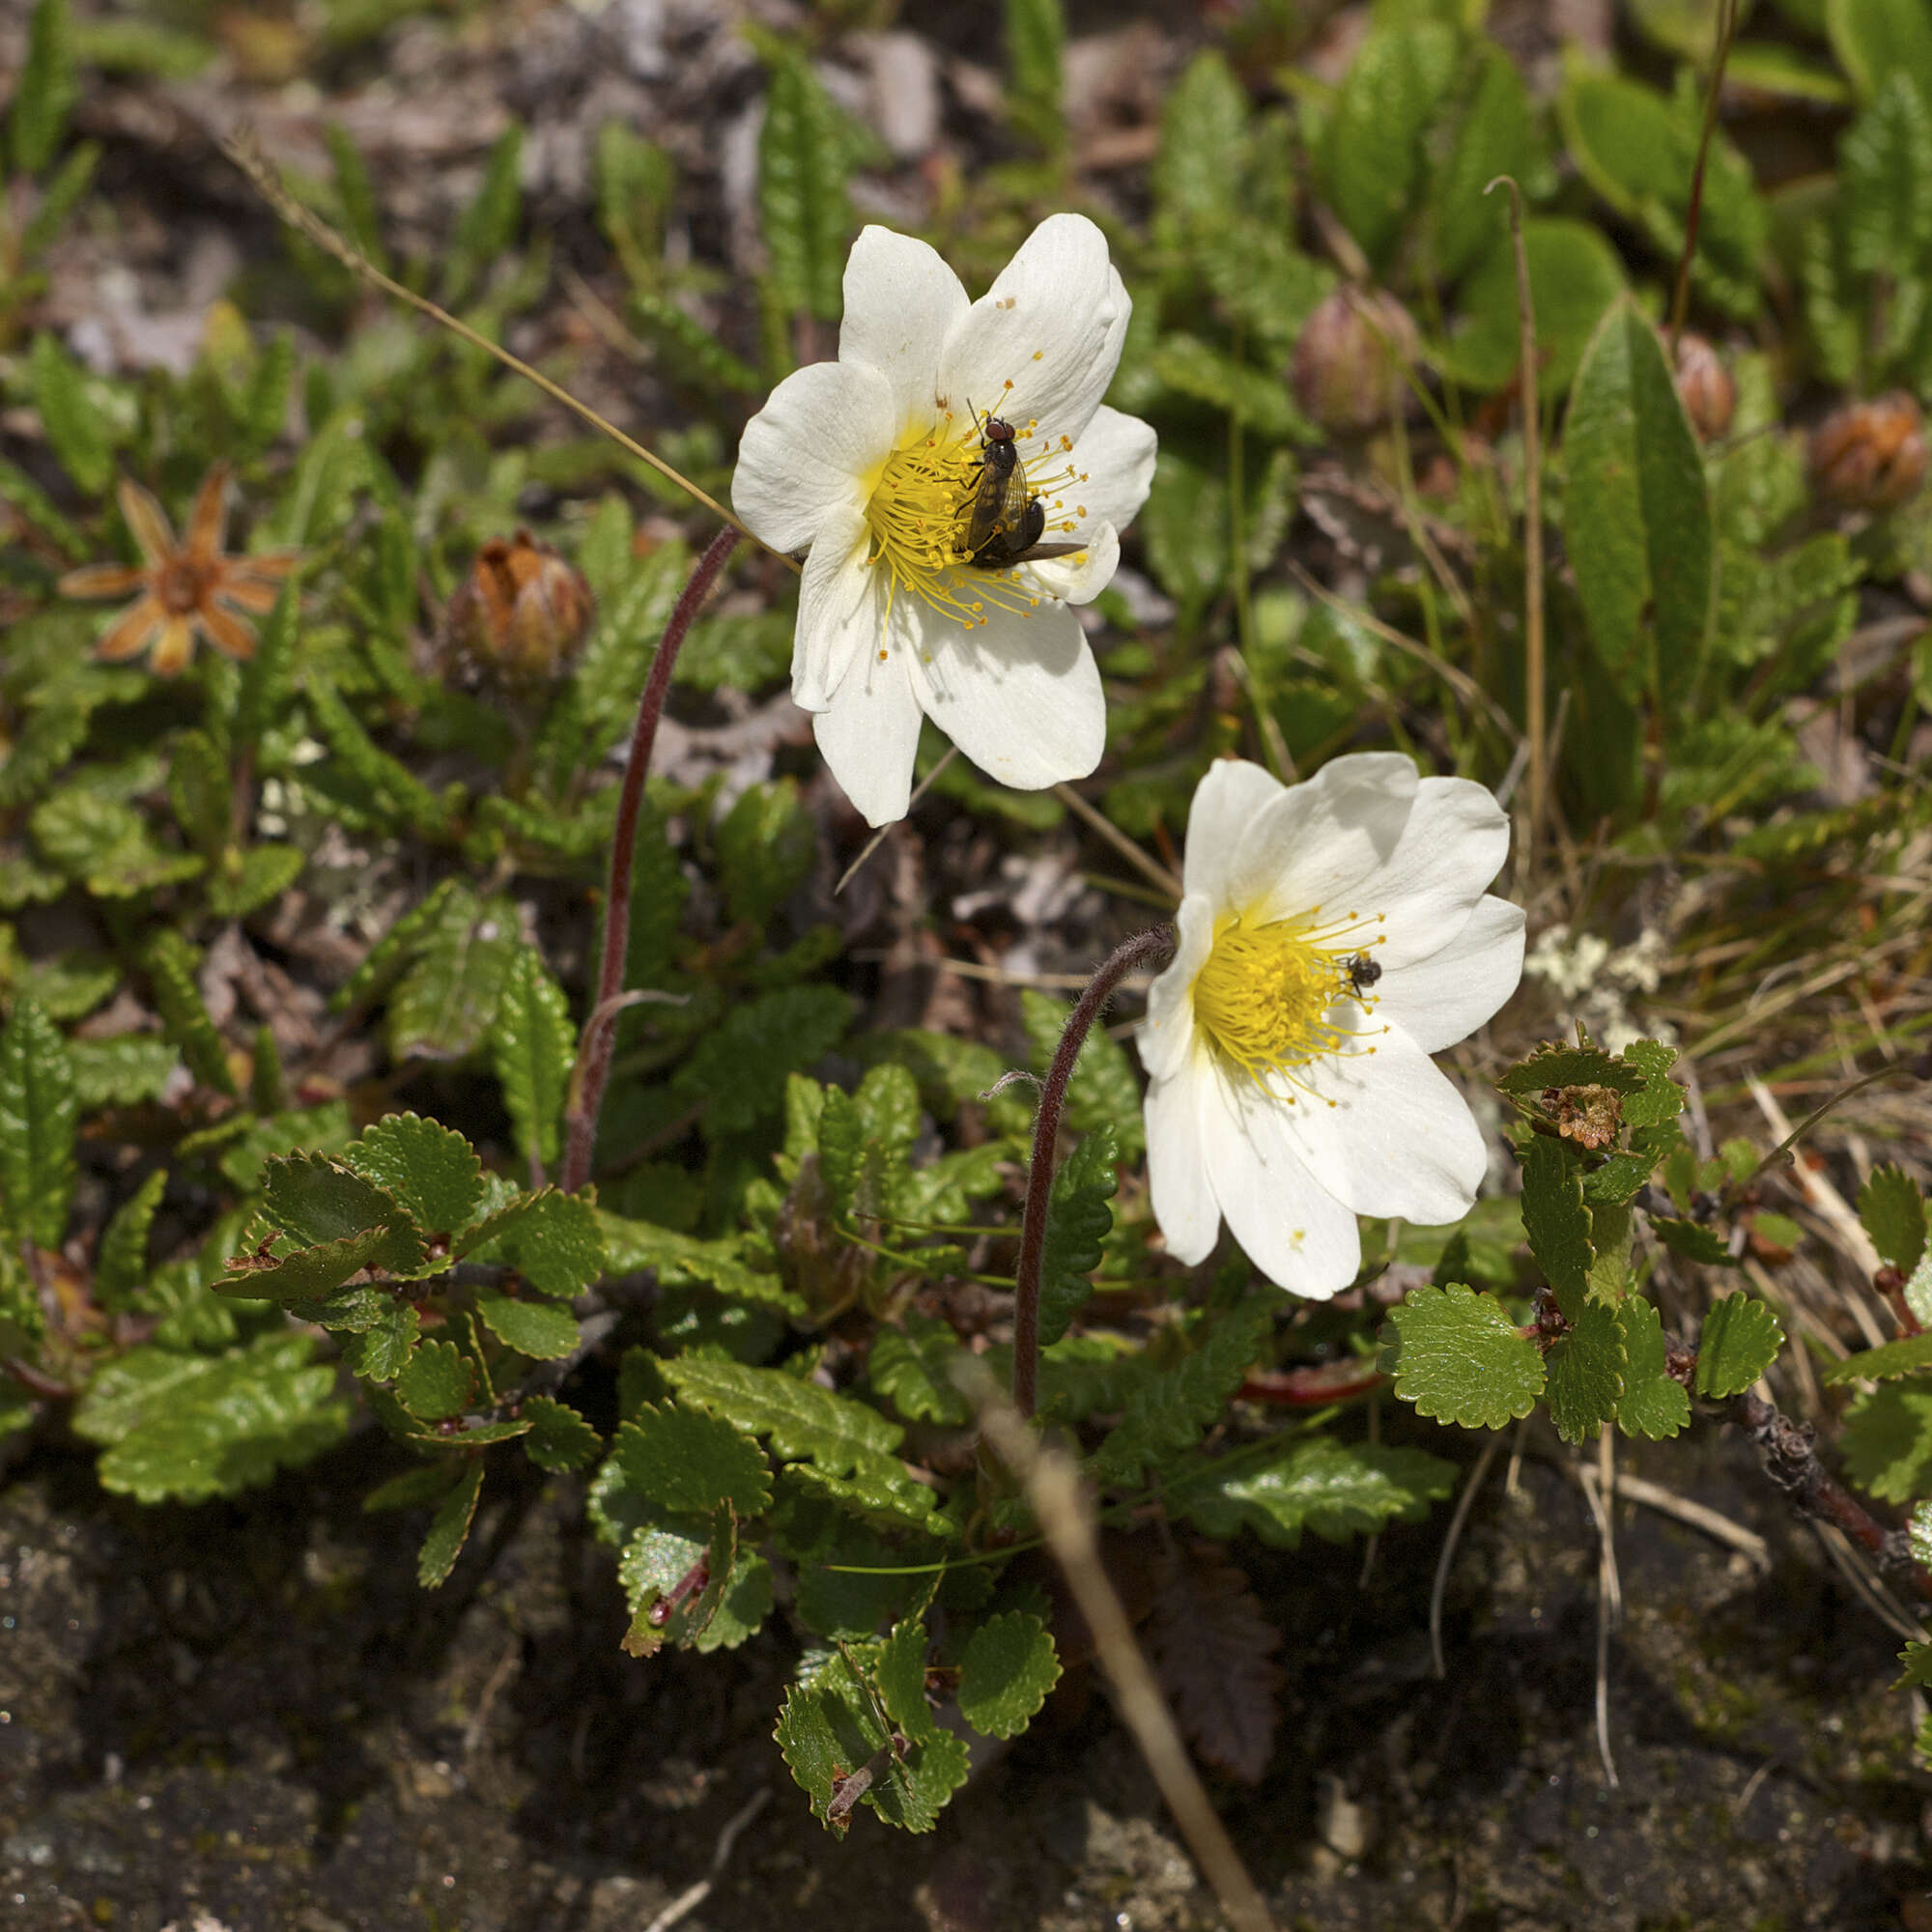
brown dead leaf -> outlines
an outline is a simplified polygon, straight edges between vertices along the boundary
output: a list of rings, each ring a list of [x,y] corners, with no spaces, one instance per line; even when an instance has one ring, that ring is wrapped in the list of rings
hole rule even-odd
[[[1212,1545],[1197,1542],[1179,1553],[1153,1605],[1147,1629],[1148,1646],[1184,1735],[1203,1760],[1241,1782],[1259,1784],[1271,1758],[1278,1719],[1275,1696],[1284,1677],[1272,1659],[1282,1634],[1267,1621],[1244,1573]]]

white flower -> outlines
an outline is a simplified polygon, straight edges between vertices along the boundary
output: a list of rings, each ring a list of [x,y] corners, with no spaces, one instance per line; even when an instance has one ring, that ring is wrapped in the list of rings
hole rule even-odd
[[[1509,822],[1490,792],[1464,779],[1422,778],[1406,756],[1375,753],[1334,758],[1310,781],[1288,788],[1250,762],[1217,762],[1199,784],[1189,814],[1175,961],[1154,980],[1137,1045],[1151,1080],[1145,1110],[1152,1207],[1171,1252],[1188,1264],[1208,1257],[1224,1218],[1251,1261],[1280,1286],[1322,1299],[1351,1283],[1361,1264],[1356,1214],[1443,1224],[1467,1213],[1487,1166],[1484,1139],[1463,1098],[1430,1059],[1487,1021],[1517,989],[1523,960],[1523,911],[1484,892],[1508,854]]]
[[[787,553],[808,548],[795,641],[792,688],[835,777],[874,826],[905,814],[922,715],[929,716],[980,769],[1008,785],[1030,790],[1091,773],[1103,751],[1106,715],[1098,672],[1070,605],[1092,601],[1114,575],[1120,530],[1142,506],[1152,475],[1156,438],[1144,422],[1099,405],[1119,359],[1132,306],[1099,230],[1083,216],[1058,213],[1040,224],[977,303],[929,245],[873,225],[862,232],[847,261],[838,359],[794,371],[745,429],[732,490],[735,510],[760,541]],[[1040,499],[1046,544],[1073,549],[997,569],[964,543],[987,448],[982,427],[989,417],[1010,424],[1027,497]]]

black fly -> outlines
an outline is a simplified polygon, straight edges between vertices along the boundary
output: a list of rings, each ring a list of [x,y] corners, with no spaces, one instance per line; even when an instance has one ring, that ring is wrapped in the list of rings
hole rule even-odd
[[[1045,526],[1045,509],[1038,496],[1031,494],[1018,458],[1016,433],[1010,421],[988,414],[980,425],[982,451],[980,481],[976,487],[960,545],[976,567],[1000,570],[1024,560],[1069,554],[1085,546],[1040,544]]]
[[[1383,968],[1365,952],[1358,952],[1346,963],[1346,975],[1350,990],[1358,997],[1380,979]]]

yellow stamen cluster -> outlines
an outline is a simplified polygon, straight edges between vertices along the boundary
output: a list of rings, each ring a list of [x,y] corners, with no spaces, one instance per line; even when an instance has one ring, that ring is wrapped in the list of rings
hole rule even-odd
[[[1222,925],[1191,989],[1195,1018],[1218,1051],[1267,1092],[1292,1103],[1296,1090],[1313,1094],[1296,1071],[1321,1058],[1377,1051],[1360,1041],[1386,1029],[1364,1029],[1353,1024],[1358,1012],[1372,1010],[1377,1002],[1361,968],[1381,940],[1382,915],[1366,921],[1356,912],[1323,923],[1319,907],[1298,918],[1251,926],[1237,916]]]
[[[992,571],[973,566],[965,541],[985,453],[980,418],[946,412],[930,431],[894,452],[883,465],[866,509],[873,542],[867,565],[888,575],[888,605],[902,592],[921,600],[942,616],[973,629],[985,623],[988,606],[1023,613],[1038,607],[1042,597],[1023,585],[1014,570]],[[1070,531],[1077,526],[1054,494],[1087,479],[1063,460],[1071,448],[1070,439],[1042,440],[1037,420],[1015,428],[1028,493],[1044,498],[1050,528]],[[1029,442],[1039,445],[1033,456],[1024,454]]]

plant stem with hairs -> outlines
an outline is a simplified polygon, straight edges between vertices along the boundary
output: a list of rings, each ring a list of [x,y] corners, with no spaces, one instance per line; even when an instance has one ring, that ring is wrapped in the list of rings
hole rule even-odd
[[[1067,1086],[1080,1051],[1094,1021],[1122,980],[1135,966],[1171,952],[1174,942],[1170,929],[1154,928],[1124,941],[1093,977],[1069,1017],[1040,1092],[1015,1280],[1013,1402],[1021,1416],[1031,1419],[1037,1406],[1039,1300],[1047,1217],[1058,1132]]]
[[[628,1002],[623,987],[627,961],[635,842],[650,757],[677,655],[694,619],[742,535],[729,526],[716,535],[699,559],[672,613],[648,672],[632,736],[613,834],[599,977],[591,1009],[582,1030],[565,1117],[566,1148],[560,1184],[565,1192],[575,1192],[588,1180],[598,1117],[610,1068],[617,1015]]]

